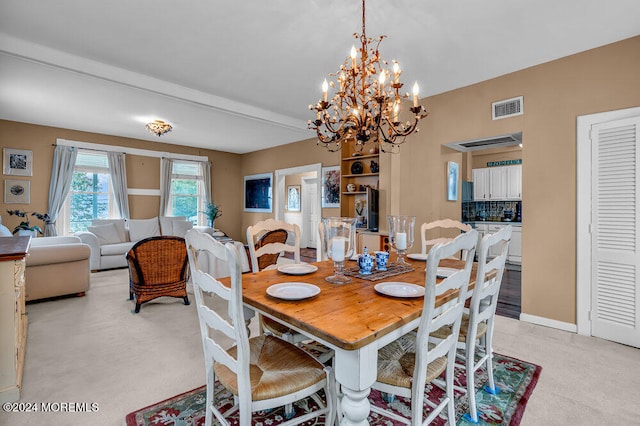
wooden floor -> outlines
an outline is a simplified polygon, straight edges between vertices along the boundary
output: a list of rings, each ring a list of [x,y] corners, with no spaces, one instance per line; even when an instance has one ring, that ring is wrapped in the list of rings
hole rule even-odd
[[[518,270],[506,269],[504,273],[496,313],[509,318],[519,319],[521,311],[521,271]],[[301,251],[301,261],[311,263],[316,261],[316,250],[312,248],[303,248]]]

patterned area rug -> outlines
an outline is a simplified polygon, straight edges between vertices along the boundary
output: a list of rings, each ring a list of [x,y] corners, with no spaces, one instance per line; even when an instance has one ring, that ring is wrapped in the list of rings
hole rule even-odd
[[[489,394],[482,389],[488,380],[485,370],[479,370],[476,382],[477,407],[480,412],[480,425],[508,425],[515,426],[519,424],[530,396],[536,384],[542,368],[534,364],[499,354],[494,354],[494,380],[501,391],[496,395]],[[206,390],[203,386],[141,409],[126,415],[126,426],[153,425],[190,425],[199,426],[204,424],[205,416],[204,406]],[[410,401],[398,397],[391,403],[384,402],[381,394],[373,390],[369,397],[370,403],[389,409],[406,416],[410,413]],[[284,422],[283,407],[271,411],[254,413],[253,424],[275,426]],[[457,425],[474,425],[463,418],[468,408],[468,399],[464,393],[456,391],[456,409]],[[403,424],[372,413],[369,418],[369,423],[373,426],[394,426]],[[310,397],[295,404],[296,413],[303,413],[317,408],[318,404]],[[233,397],[219,384],[220,406],[232,407]],[[429,400],[436,401],[443,393],[439,388],[428,386]],[[456,370],[456,385],[466,387],[465,374]],[[308,421],[305,425],[324,425],[324,419]],[[438,417],[432,424],[443,425],[447,422],[444,417]],[[230,417],[231,425],[238,425],[237,415]],[[425,418],[430,408],[425,404]]]

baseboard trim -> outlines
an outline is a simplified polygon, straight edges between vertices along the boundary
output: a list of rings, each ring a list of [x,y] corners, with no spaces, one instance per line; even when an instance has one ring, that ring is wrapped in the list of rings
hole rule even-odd
[[[548,327],[562,330],[570,332],[577,333],[577,325],[547,318],[523,313],[520,313],[520,320],[526,322]]]

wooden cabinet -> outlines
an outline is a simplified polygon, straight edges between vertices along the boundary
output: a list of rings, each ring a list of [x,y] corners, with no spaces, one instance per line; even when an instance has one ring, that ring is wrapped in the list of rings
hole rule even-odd
[[[508,262],[516,264],[521,264],[522,260],[522,226],[513,226],[512,235],[508,255]]]
[[[11,402],[19,400],[23,372],[26,340],[27,322],[25,307],[25,282],[24,275],[26,264],[26,258],[30,237],[21,236],[19,237],[6,237],[0,238],[0,402]]]
[[[522,165],[515,165],[509,166],[473,169],[472,172],[474,187],[474,201],[501,200],[521,200],[522,196]]]
[[[367,247],[370,254],[372,254],[376,251],[391,251],[388,235],[383,233],[375,232],[368,232],[364,231],[362,232],[358,232],[357,237],[357,253],[359,254],[363,253],[364,247]]]

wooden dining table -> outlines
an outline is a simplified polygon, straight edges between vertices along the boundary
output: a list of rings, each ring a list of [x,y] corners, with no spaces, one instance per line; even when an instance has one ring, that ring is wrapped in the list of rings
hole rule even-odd
[[[387,296],[378,292],[373,288],[379,282],[400,282],[416,284],[425,287],[425,261],[407,260],[412,267],[411,271],[376,282],[354,276],[349,284],[331,284],[324,279],[334,273],[334,263],[328,260],[310,264],[318,267],[317,271],[304,275],[289,275],[273,270],[242,274],[244,305],[256,312],[268,316],[309,337],[335,350],[334,366],[336,379],[341,386],[342,395],[341,406],[343,415],[341,425],[365,425],[370,411],[368,396],[377,376],[377,350],[419,326],[424,297],[403,298]],[[266,290],[274,284],[298,282],[312,284],[320,288],[320,294],[301,300],[284,300],[268,295]],[[441,260],[440,267],[463,268],[464,262],[452,259]],[[437,298],[436,305],[441,306],[457,297],[457,293],[450,293]],[[474,264],[471,277],[470,288],[475,284],[476,269]],[[354,267],[356,262],[346,261],[345,268]]]

